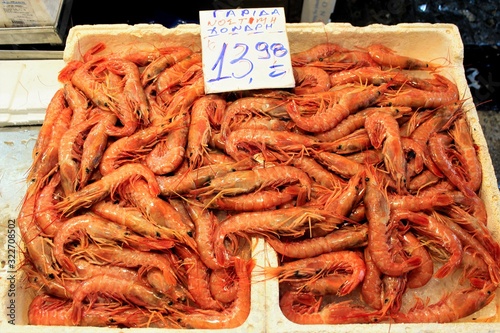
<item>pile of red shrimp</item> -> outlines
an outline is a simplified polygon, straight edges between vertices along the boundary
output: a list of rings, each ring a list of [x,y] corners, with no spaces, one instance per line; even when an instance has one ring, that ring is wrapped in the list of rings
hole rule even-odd
[[[251,273],[255,265],[251,250],[251,238],[262,237],[278,254],[280,265],[263,269],[267,278],[279,279],[281,308],[287,319],[300,324],[319,324],[393,322],[450,322],[468,316],[491,302],[499,282],[500,246],[488,230],[485,204],[478,195],[483,173],[456,85],[441,72],[441,66],[400,55],[381,45],[372,45],[363,50],[352,50],[328,42],[291,56],[296,84],[295,89],[243,91],[205,95],[200,53],[185,47],[169,47],[150,53],[99,55],[106,46],[98,43],[79,61],[70,61],[58,75],[63,86],[51,100],[33,152],[28,188],[18,219],[26,252],[22,268],[35,295],[28,312],[30,324],[129,327],[201,328],[230,328],[242,325],[250,311]],[[405,293],[456,275],[454,290],[430,304],[420,299],[409,299],[415,304],[402,304]]]

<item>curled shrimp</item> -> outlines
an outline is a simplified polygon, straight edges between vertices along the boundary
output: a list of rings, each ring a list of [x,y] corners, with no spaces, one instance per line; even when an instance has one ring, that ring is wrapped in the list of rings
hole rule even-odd
[[[250,275],[255,265],[254,259],[246,260],[239,258],[235,260],[234,267],[237,276],[239,289],[238,290],[236,299],[227,307],[221,311],[209,310],[200,310],[194,309],[188,313],[176,315],[180,324],[189,328],[209,329],[232,328],[238,327],[243,324],[249,315],[251,306],[250,298],[251,284]]]
[[[85,207],[89,207],[94,203],[101,200],[110,194],[112,197],[119,185],[125,182],[132,182],[142,177],[146,179],[148,191],[153,195],[157,195],[161,192],[153,172],[141,164],[135,163],[130,163],[120,167],[97,181],[86,186],[80,190],[64,197],[61,201],[56,204],[56,208],[65,216],[71,215],[79,209]]]
[[[293,67],[293,73],[296,84],[293,92],[298,95],[303,94],[307,94],[327,91],[330,87],[330,82],[328,73],[319,67],[307,66],[305,67]]]
[[[120,165],[124,163],[123,159],[127,159],[130,156],[145,151],[149,151],[147,147],[155,144],[163,137],[180,126],[179,122],[184,121],[183,117],[174,119],[172,122],[166,120],[160,124],[149,126],[137,131],[129,136],[123,137],[111,143],[109,147],[107,147],[102,157],[99,169],[102,175],[105,175],[111,172]]]
[[[407,273],[407,286],[410,288],[418,288],[423,286],[429,282],[433,276],[434,272],[434,264],[430,255],[428,251],[424,246],[412,232],[408,231],[409,232],[404,233],[402,238],[403,246],[406,252],[411,256],[417,256],[422,258],[422,264],[418,267]]]
[[[404,219],[406,219],[413,222],[412,228],[416,231],[417,234],[425,236],[437,242],[438,246],[445,248],[449,255],[447,262],[440,267],[435,273],[436,278],[443,278],[453,273],[459,266],[462,258],[463,248],[461,241],[453,231],[443,223],[439,222],[436,218],[430,216],[424,213],[404,211],[394,211],[393,219],[397,221]]]
[[[215,299],[223,303],[229,303],[233,301],[237,298],[238,292],[238,281],[234,267],[233,266],[226,268],[219,268],[212,271],[210,275],[209,286],[211,293]]]

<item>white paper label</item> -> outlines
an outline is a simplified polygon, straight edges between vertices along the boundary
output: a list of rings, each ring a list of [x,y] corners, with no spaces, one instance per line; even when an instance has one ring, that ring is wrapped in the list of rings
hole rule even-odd
[[[250,9],[240,9],[200,11],[200,21],[205,89],[206,94],[231,91],[274,88],[290,88],[295,86],[290,56],[289,44],[286,29],[286,20],[283,8],[254,8]]]

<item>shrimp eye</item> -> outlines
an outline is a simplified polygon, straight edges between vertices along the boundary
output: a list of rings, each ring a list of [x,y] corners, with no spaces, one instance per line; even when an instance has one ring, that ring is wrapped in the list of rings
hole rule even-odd
[[[113,318],[109,318],[108,320],[110,323],[114,323],[117,321]]]
[[[188,231],[187,234],[189,237],[193,237],[193,232],[192,231]]]
[[[55,277],[56,276],[52,273],[49,273],[48,276],[49,279],[54,279]]]
[[[159,238],[161,238],[161,234],[157,231],[156,233],[156,237]]]
[[[371,179],[369,177],[365,177],[365,181],[369,182],[368,181]]]

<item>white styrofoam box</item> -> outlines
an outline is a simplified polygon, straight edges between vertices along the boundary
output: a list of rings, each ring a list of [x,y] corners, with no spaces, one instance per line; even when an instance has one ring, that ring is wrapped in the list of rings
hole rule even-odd
[[[485,203],[489,217],[488,226],[496,239],[500,239],[500,196],[495,175],[486,143],[464,74],[463,61],[463,47],[458,28],[452,24],[429,24],[425,23],[401,24],[393,26],[373,25],[365,27],[354,27],[350,24],[334,23],[329,24],[311,23],[287,24],[287,29],[291,52],[304,51],[322,42],[335,42],[347,48],[362,48],[374,43],[381,43],[404,55],[443,64],[442,73],[453,80],[457,84],[461,97],[466,100],[465,107],[483,169],[483,183],[480,194]],[[271,332],[276,333],[287,332],[298,333],[313,332],[317,333],[330,332],[359,332],[367,330],[371,332],[429,332],[433,331],[480,332],[489,332],[500,331],[500,320],[497,311],[500,304],[499,294],[488,307],[488,319],[484,321],[467,318],[457,323],[435,324],[396,324],[392,323],[370,324],[320,325],[301,325],[290,322],[282,313],[279,307],[279,285],[276,279],[262,280],[261,272],[255,271],[259,276],[252,290],[252,313],[243,326],[227,332]],[[159,25],[115,25],[74,26],[69,33],[64,54],[64,61],[79,60],[85,52],[100,41],[107,47],[101,54],[112,53],[123,53],[141,50],[152,50],[166,46],[179,45],[200,49],[199,26],[188,24],[172,29],[167,29]],[[18,326],[8,325],[8,311],[0,312],[0,327],[3,332],[21,332],[31,328],[26,325],[22,289],[20,284],[17,290],[19,295]],[[259,242],[254,250],[258,268],[277,265],[277,257],[273,250],[266,244]],[[101,330],[114,333],[120,329],[99,328],[37,327],[42,332],[72,332]],[[7,295],[9,283],[3,275],[0,296]],[[6,310],[7,302],[4,298],[0,306]],[[128,328],[127,332],[137,330]]]
[[[48,59],[46,60],[4,60],[0,61],[0,126],[25,125],[38,125],[42,124],[45,116],[45,110],[51,99],[57,90],[62,86],[58,79],[59,72],[63,67],[65,63],[62,59]]]

